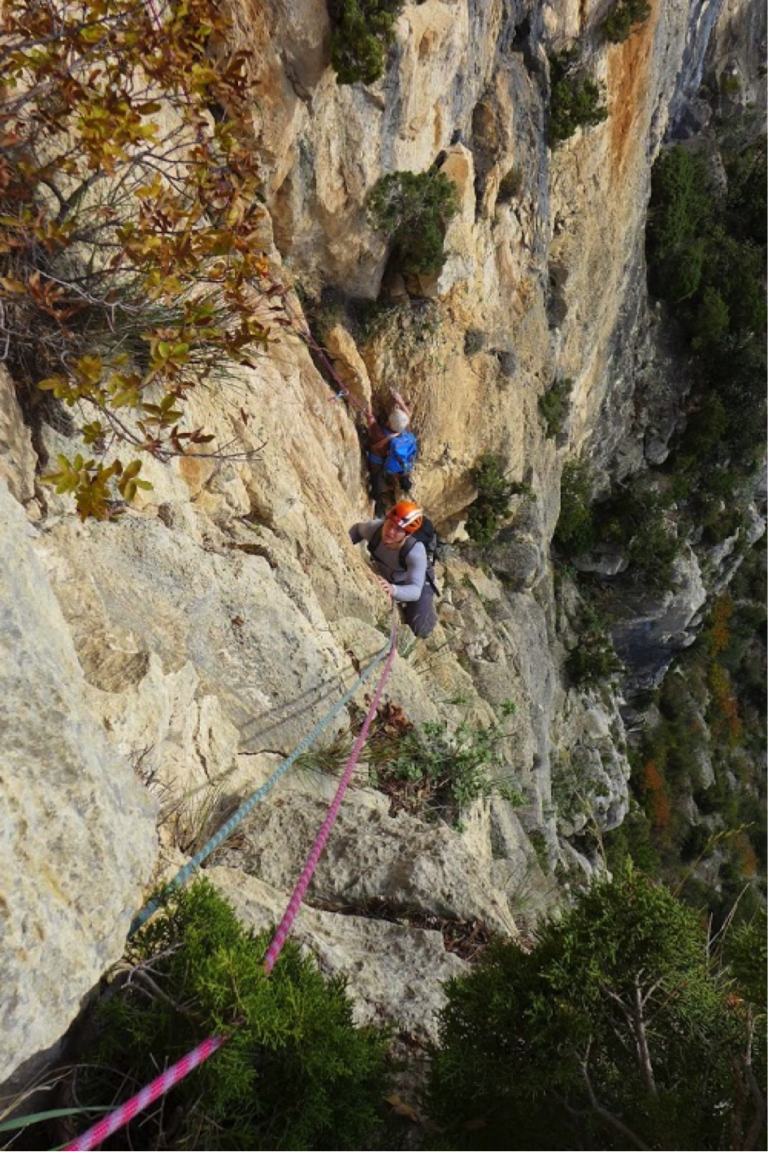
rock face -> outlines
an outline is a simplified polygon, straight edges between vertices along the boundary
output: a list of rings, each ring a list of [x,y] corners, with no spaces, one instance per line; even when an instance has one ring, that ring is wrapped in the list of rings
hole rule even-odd
[[[323,971],[328,975],[344,975],[348,981],[347,991],[354,1003],[354,1020],[358,1024],[385,1023],[394,1026],[403,1039],[436,1042],[438,1015],[446,1000],[441,982],[465,973],[469,966],[456,956],[445,951],[441,933],[357,916],[335,914],[305,905],[299,913],[293,933],[298,942],[316,956]],[[290,895],[236,869],[219,866],[208,871],[208,877],[231,903],[243,923],[258,930],[279,922]]]
[[[30,432],[24,423],[21,411],[15,400],[14,385],[6,369],[0,366],[0,475],[7,483],[11,493],[26,509],[31,519],[37,519],[40,510],[32,504],[35,497],[35,470],[37,461]]]
[[[52,1046],[71,1023],[84,997],[111,963],[121,957],[128,923],[140,902],[156,851],[154,806],[127,760],[116,753],[90,707],[87,684],[43,563],[36,551],[38,533],[28,523],[4,481],[0,480],[0,681],[0,728],[3,732],[0,895],[3,990],[2,1029],[7,1040],[0,1063],[0,1082],[20,1065]]]
[[[613,828],[626,811],[628,771],[617,692],[583,693],[567,687],[549,545],[559,512],[559,480],[564,461],[583,451],[606,479],[621,479],[664,458],[688,379],[668,379],[672,353],[644,296],[643,233],[652,161],[668,126],[670,101],[695,84],[718,5],[652,0],[650,17],[623,45],[609,46],[596,30],[605,5],[583,1],[429,0],[403,5],[385,75],[374,85],[339,86],[329,64],[330,25],[325,0],[252,0],[232,7],[236,43],[253,51],[254,131],[268,212],[263,239],[276,275],[318,299],[324,286],[357,301],[382,299],[365,322],[332,325],[326,350],[356,399],[384,404],[392,385],[408,396],[420,448],[413,493],[446,535],[459,541],[475,490],[469,472],[484,451],[497,453],[510,480],[527,486],[489,555],[455,551],[438,567],[440,624],[429,641],[402,645],[384,695],[415,724],[492,724],[510,698],[517,711],[499,744],[504,778],[517,807],[499,795],[465,813],[465,833],[388,812],[386,799],[364,788],[353,790],[328,847],[297,931],[329,970],[349,973],[361,1020],[384,1016],[417,1035],[433,1037],[442,978],[463,970],[436,934],[341,913],[375,900],[514,933],[522,912],[558,899],[548,865],[590,868],[580,837],[589,818]],[[6,1055],[0,1079],[58,1039],[101,974],[120,954],[126,925],[156,873],[152,790],[161,802],[160,842],[171,856],[195,840],[209,797],[242,800],[327,711],[386,639],[389,608],[346,529],[370,515],[362,438],[352,410],[336,401],[295,331],[286,329],[257,366],[190,397],[190,420],[238,450],[227,459],[194,454],[166,465],[148,457],[142,472],[154,485],[114,524],[78,523],[68,499],[39,486],[40,456],[79,447],[63,430],[43,422],[32,439],[7,378],[0,372],[0,479],[4,695],[3,926]],[[288,782],[258,809],[211,873],[242,914],[259,925],[275,915],[323,816],[328,781],[320,792]],[[413,281],[387,271],[388,242],[368,225],[365,199],[380,175],[434,165],[455,180],[461,206],[446,235],[446,262],[439,276]],[[550,54],[577,38],[610,106],[609,119],[551,150],[546,143]],[[685,554],[674,593],[661,604],[641,605],[621,645],[654,649],[642,674],[649,682],[690,637],[705,594],[696,560]],[[573,379],[571,415],[558,441],[547,438],[538,402],[554,380]],[[325,740],[351,727],[352,707],[341,711]],[[171,814],[181,805],[190,828],[180,842]],[[622,557],[599,561],[617,572]]]
[[[614,629],[614,641],[619,655],[629,662],[634,671],[630,681],[630,688],[654,688],[661,680],[676,652],[692,643],[696,634],[694,626],[700,622],[698,614],[708,597],[697,558],[689,546],[675,561],[673,567],[673,589],[659,596],[642,598],[635,603],[629,622]]]
[[[516,928],[504,894],[496,890],[486,861],[474,857],[462,838],[445,824],[428,825],[406,814],[388,816],[389,800],[379,793],[353,790],[348,794],[308,892],[308,901],[323,906],[364,909],[378,898],[385,898],[395,909],[404,913],[419,909],[441,918],[466,921],[478,919],[495,932],[514,935]],[[242,841],[236,849],[223,849],[219,859],[284,890],[293,887],[329,804],[324,795],[302,790],[300,784],[270,804],[258,806],[242,826]],[[314,780],[314,788],[322,791],[322,781]]]

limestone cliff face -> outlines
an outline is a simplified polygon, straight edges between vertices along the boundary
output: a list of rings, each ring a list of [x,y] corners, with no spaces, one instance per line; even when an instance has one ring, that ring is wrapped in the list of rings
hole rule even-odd
[[[438,573],[444,586],[438,631],[408,659],[398,659],[385,695],[414,721],[490,722],[502,700],[514,699],[518,714],[503,756],[525,803],[518,811],[497,797],[468,814],[464,833],[388,816],[378,795],[360,788],[341,834],[340,871],[318,879],[301,932],[333,971],[369,947],[389,949],[420,1007],[409,1011],[406,1026],[433,1035],[442,977],[462,969],[435,932],[373,930],[333,913],[353,889],[359,902],[378,897],[509,932],[553,894],[526,831],[540,831],[549,863],[590,870],[578,850],[579,818],[553,801],[553,780],[564,761],[580,763],[594,815],[604,828],[617,825],[626,811],[628,767],[616,692],[582,693],[566,687],[549,552],[563,461],[584,447],[606,469],[672,434],[651,412],[638,416],[634,399],[643,348],[652,345],[653,323],[644,306],[642,241],[651,167],[685,69],[695,73],[707,39],[683,0],[654,0],[650,19],[623,45],[609,46],[595,32],[603,4],[562,0],[546,5],[501,0],[433,0],[404,6],[385,76],[376,85],[340,87],[329,65],[330,25],[323,0],[244,0],[233,7],[236,40],[254,51],[254,135],[266,191],[265,243],[278,275],[316,296],[324,285],[373,301],[381,290],[388,252],[366,221],[366,194],[383,173],[440,164],[457,185],[461,207],[446,236],[447,264],[435,283],[387,284],[389,302],[416,290],[419,307],[390,311],[364,346],[340,325],[327,342],[339,368],[367,396],[395,385],[412,399],[421,446],[416,496],[447,534],[458,532],[475,493],[467,473],[482,451],[496,451],[535,497],[519,497],[492,564],[504,582],[454,552]],[[229,802],[245,797],[314,724],[384,640],[376,626],[387,609],[345,530],[370,514],[358,428],[351,411],[335,402],[301,341],[288,330],[255,369],[195,397],[194,419],[242,454],[228,461],[193,456],[166,467],[152,460],[144,468],[155,489],[117,523],[80,525],[69,503],[35,484],[35,454],[7,380],[0,429],[4,556],[19,567],[8,597],[10,743],[8,864],[3,870],[3,984],[14,1006],[4,1028],[14,1045],[0,1079],[59,1039],[99,975],[120,955],[123,935],[142,894],[174,856],[167,825],[175,803],[193,813],[212,786]],[[299,853],[329,782],[298,780],[253,822],[240,855],[232,848],[217,879],[256,922],[271,917],[300,867]],[[548,53],[576,39],[606,90],[609,118],[552,152],[546,144]],[[573,412],[567,436],[547,440],[537,401],[555,378],[573,377]],[[362,1018],[397,1015],[404,994],[375,973],[354,983]],[[65,433],[46,423],[37,437],[38,452],[68,446]],[[499,201],[499,182],[513,167],[521,174],[515,202]],[[464,352],[469,328],[482,332],[480,351]],[[295,805],[290,836],[280,824],[282,805]],[[159,846],[152,826],[156,804],[162,808]]]

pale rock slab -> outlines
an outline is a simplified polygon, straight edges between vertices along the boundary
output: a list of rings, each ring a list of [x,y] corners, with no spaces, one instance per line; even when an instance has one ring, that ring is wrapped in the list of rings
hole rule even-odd
[[[33,503],[35,495],[35,470],[37,462],[30,432],[24,421],[15,393],[14,385],[6,369],[0,364],[0,478],[5,479],[12,495],[25,507],[30,518],[38,519],[40,509]]]
[[[121,956],[130,919],[139,903],[157,852],[153,804],[126,760],[113,749],[91,710],[87,687],[69,632],[35,548],[38,536],[4,482],[0,481],[0,724],[3,737],[0,819],[0,967],[3,973],[2,1033],[9,1041],[0,1057],[0,1083],[20,1064],[49,1048],[63,1033],[79,1011],[83,999],[109,965]]]
[[[461,836],[443,823],[426,824],[404,813],[391,818],[378,802],[372,803],[363,791],[349,790],[308,892],[310,903],[354,909],[375,898],[383,898],[401,910],[420,909],[447,919],[480,920],[492,929],[509,936],[517,933],[504,894],[495,888],[487,865],[472,856]],[[293,889],[327,811],[327,800],[297,784],[288,794],[276,795],[257,807],[241,825],[242,837],[239,847],[221,850],[220,860],[281,889]]]
[[[407,927],[385,921],[319,910],[303,904],[291,933],[303,949],[315,955],[323,972],[329,976],[344,975],[348,982],[347,990],[354,1003],[353,1019],[356,1024],[385,1023],[423,1042],[437,1040],[438,1015],[446,1000],[442,982],[466,973],[470,967],[458,957],[445,951],[442,936],[438,931]],[[257,931],[279,922],[291,894],[232,868],[218,866],[207,871],[207,876],[232,905],[242,922]]]

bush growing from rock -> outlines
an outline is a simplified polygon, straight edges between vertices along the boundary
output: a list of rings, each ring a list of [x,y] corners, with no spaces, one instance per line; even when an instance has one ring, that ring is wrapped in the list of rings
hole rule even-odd
[[[439,273],[444,263],[443,242],[447,225],[458,209],[455,184],[443,174],[432,170],[419,174],[405,171],[388,174],[377,181],[368,197],[368,210],[372,227],[388,236],[393,244],[393,256],[399,268],[406,273],[433,275]]]
[[[601,615],[594,605],[586,601],[582,605],[577,627],[578,635],[578,645],[570,653],[566,662],[567,672],[574,683],[581,686],[592,685],[622,670],[623,666],[617,655],[608,629]]]
[[[680,550],[680,542],[674,531],[667,525],[667,500],[657,492],[643,487],[636,481],[618,492],[596,510],[596,522],[600,538],[610,541],[625,550],[634,571],[649,587],[665,589],[671,585],[672,565]]]
[[[492,453],[486,453],[481,456],[477,465],[470,470],[470,476],[478,491],[477,499],[470,507],[466,523],[466,529],[470,539],[483,546],[489,545],[499,530],[502,520],[509,514],[511,497],[529,490],[523,485],[509,481],[503,471],[499,459]]]
[[[597,125],[608,117],[608,109],[603,102],[604,92],[602,86],[591,77],[578,70],[578,53],[574,50],[554,54],[550,59],[551,79],[550,114],[548,136],[550,145],[554,147],[574,134],[578,128]]]
[[[647,0],[617,0],[613,7],[604,20],[601,26],[604,34],[608,40],[614,43],[624,42],[630,35],[633,29],[647,19],[651,12],[651,7]]]
[[[449,1146],[494,1149],[615,1148],[732,1148],[733,1124],[742,1134],[738,1147],[759,1147],[764,1131],[762,1092],[749,1089],[753,1077],[765,1082],[764,1023],[749,1000],[753,965],[736,970],[743,981],[732,994],[713,958],[699,917],[662,888],[627,866],[612,882],[595,883],[573,908],[538,928],[535,946],[526,951],[513,941],[496,941],[486,952],[476,970],[447,984],[448,1003],[442,1014],[440,1045],[432,1057],[431,1117],[448,1128]]]
[[[570,399],[574,381],[570,378],[565,378],[554,383],[545,394],[539,397],[538,406],[546,424],[546,434],[548,438],[554,438],[562,431],[570,412],[571,401]]]
[[[470,328],[465,332],[464,345],[464,351],[466,356],[472,356],[481,351],[485,343],[485,335],[480,329],[474,328]]]
[[[357,83],[372,84],[382,76],[385,68],[387,52],[394,39],[394,22],[403,6],[404,0],[329,0],[328,6],[333,25],[331,41],[331,62],[340,84],[350,84]]]
[[[78,1088],[91,1103],[106,1104],[125,1095],[125,1085],[149,1082],[166,1063],[176,1059],[210,1034],[232,1033],[226,1045],[174,1089],[167,1108],[134,1122],[127,1131],[133,1147],[206,1149],[365,1148],[378,1124],[377,1107],[385,1090],[385,1035],[381,1029],[352,1027],[352,1009],[341,978],[324,980],[312,959],[302,957],[297,946],[289,940],[269,979],[263,971],[263,960],[272,932],[250,933],[238,921],[232,909],[206,880],[174,895],[164,909],[128,944],[129,979],[94,1011],[100,1038],[96,1057],[78,1079]]]
[[[149,483],[140,476],[143,452],[163,461],[213,439],[198,428],[184,428],[188,391],[268,346],[272,324],[286,321],[267,300],[269,267],[260,242],[260,185],[252,149],[243,145],[248,133],[246,52],[228,53],[210,48],[227,42],[228,23],[211,0],[164,4],[155,16],[146,6],[86,0],[77,5],[9,0],[3,11],[4,49],[0,117],[6,128],[0,198],[0,338],[20,386],[41,388],[84,417],[79,430],[85,450],[57,456],[57,469],[44,477],[60,494],[73,493],[80,518],[111,519]],[[226,117],[212,118],[210,108],[226,110]],[[111,444],[115,453],[107,464],[105,454]]]
[[[475,800],[495,792],[515,805],[522,803],[522,796],[510,783],[499,776],[503,761],[499,749],[501,742],[508,737],[499,724],[474,726],[462,721],[451,734],[443,723],[426,723],[419,732],[406,723],[395,736],[387,735],[386,728],[375,734],[370,746],[370,773],[373,784],[392,798],[393,811],[407,811],[426,819],[439,817],[453,824],[459,823],[463,809]],[[513,716],[515,709],[512,701],[506,701],[500,710],[502,718]]]
[[[617,655],[610,636],[600,629],[592,628],[580,633],[577,647],[569,654],[566,665],[569,676],[576,685],[583,686],[592,685],[613,675],[622,670],[623,666]]]
[[[597,536],[594,516],[591,508],[592,492],[592,479],[588,465],[582,461],[568,461],[564,466],[561,481],[561,508],[554,536],[555,544],[568,556],[579,556],[589,551],[596,542]]]
[[[711,217],[712,203],[708,192],[706,168],[702,157],[681,146],[677,146],[662,153],[654,166],[652,176],[652,198],[648,221],[648,239],[653,261],[664,261],[682,246],[699,236]]]

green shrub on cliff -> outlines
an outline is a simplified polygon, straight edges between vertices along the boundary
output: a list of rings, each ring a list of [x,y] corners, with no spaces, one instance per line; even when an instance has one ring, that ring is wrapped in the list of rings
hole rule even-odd
[[[470,507],[466,523],[466,530],[471,540],[482,546],[489,545],[498,533],[502,520],[509,514],[511,497],[515,495],[530,494],[530,488],[517,482],[510,481],[506,476],[499,460],[493,453],[483,453],[476,466],[470,470],[470,476],[478,492],[477,498]]]
[[[455,184],[442,173],[430,170],[420,174],[404,171],[389,173],[377,181],[368,196],[368,211],[372,227],[391,238],[393,245],[393,256],[399,268],[407,274],[439,274],[444,262],[443,244],[446,226],[458,209]]]
[[[333,25],[331,44],[331,62],[340,84],[350,84],[357,83],[372,84],[382,76],[385,68],[387,52],[394,39],[394,24],[396,17],[403,6],[404,0],[329,0],[328,6]]]
[[[601,25],[604,34],[608,40],[614,43],[619,43],[627,40],[633,29],[646,21],[651,12],[651,7],[647,0],[617,0]]]
[[[592,498],[592,478],[589,467],[585,461],[568,461],[564,466],[561,481],[561,508],[554,535],[555,544],[568,556],[579,556],[589,551],[596,544],[597,536],[594,517],[591,506]]]
[[[569,416],[571,407],[571,394],[574,382],[572,378],[564,378],[554,382],[546,393],[539,397],[538,406],[546,424],[546,434],[548,438],[554,438],[561,433]]]
[[[168,906],[128,944],[129,979],[95,1011],[101,1040],[95,1057],[78,1079],[78,1089],[93,1103],[106,1104],[125,1096],[126,1085],[143,1084],[210,1034],[232,1033],[226,1045],[175,1087],[166,1107],[139,1118],[127,1129],[130,1147],[206,1149],[365,1148],[378,1124],[377,1106],[385,1090],[385,1035],[379,1028],[354,1028],[343,978],[323,979],[313,959],[301,956],[298,946],[289,940],[268,979],[262,963],[272,932],[250,933],[238,921],[232,909],[205,879],[174,895]],[[124,1133],[108,1146],[126,1147]]]
[[[499,774],[504,762],[500,747],[510,738],[500,723],[475,726],[464,720],[450,733],[444,723],[425,723],[419,731],[409,725],[392,735],[388,733],[386,725],[376,732],[370,746],[369,768],[371,783],[390,797],[392,812],[406,811],[428,821],[438,818],[459,826],[462,813],[474,800],[496,793],[516,806],[522,803],[522,795],[512,783]],[[501,719],[514,716],[515,708],[513,701],[504,701],[500,710]]]
[[[548,136],[550,145],[554,147],[574,134],[579,127],[595,126],[607,118],[608,110],[603,102],[604,90],[598,82],[578,68],[578,53],[574,50],[554,54],[550,59],[551,79],[550,116]]]
[[[448,1130],[440,1147],[483,1149],[646,1148],[757,1148],[764,1137],[763,1088],[765,1073],[764,1019],[750,999],[752,983],[765,980],[743,961],[749,940],[733,959],[733,970],[744,983],[729,988],[697,914],[685,907],[666,890],[627,866],[610,882],[595,883],[574,907],[537,929],[535,945],[528,949],[511,940],[492,943],[474,971],[447,984],[448,1002],[441,1019],[440,1046],[433,1056],[431,1080],[431,1115]]]

